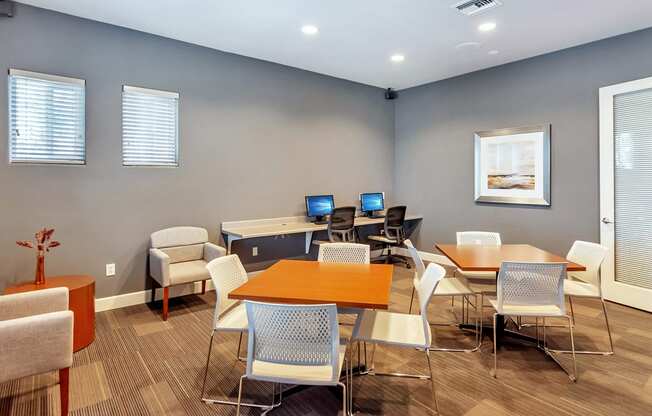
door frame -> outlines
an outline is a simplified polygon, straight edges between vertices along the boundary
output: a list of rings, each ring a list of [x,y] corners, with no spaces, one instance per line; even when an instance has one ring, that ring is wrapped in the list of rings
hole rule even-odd
[[[652,290],[620,283],[615,280],[615,204],[614,137],[614,97],[621,94],[643,90],[652,89],[652,77],[642,79],[599,88],[599,115],[600,131],[599,135],[600,173],[600,242],[610,249],[601,268],[601,282],[604,299],[652,312]]]

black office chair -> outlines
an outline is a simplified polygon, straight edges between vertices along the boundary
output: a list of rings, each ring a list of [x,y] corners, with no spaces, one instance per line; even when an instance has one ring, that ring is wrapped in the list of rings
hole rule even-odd
[[[389,208],[386,212],[383,233],[380,235],[373,235],[368,237],[369,240],[376,241],[383,244],[383,252],[387,248],[387,255],[381,255],[377,260],[383,257],[385,258],[385,263],[399,263],[403,264],[408,268],[412,268],[406,258],[392,254],[392,247],[398,247],[402,246],[405,239],[404,226],[406,210],[406,206],[396,206]]]
[[[339,208],[334,208],[332,213],[329,218],[327,231],[329,240],[331,242],[355,242],[356,240],[354,223],[356,207],[341,207]]]
[[[356,207],[341,207],[333,209],[332,214],[329,215],[327,230],[329,242],[356,242],[355,226],[354,225]],[[327,241],[324,241],[317,240],[312,243],[318,245]]]

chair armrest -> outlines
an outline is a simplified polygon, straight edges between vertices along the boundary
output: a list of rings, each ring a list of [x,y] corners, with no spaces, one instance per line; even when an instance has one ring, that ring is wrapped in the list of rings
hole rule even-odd
[[[204,259],[207,263],[217,258],[222,257],[226,255],[226,249],[222,247],[209,242],[204,243]]]
[[[170,284],[170,274],[169,270],[170,262],[170,257],[160,249],[154,248],[149,249],[149,258],[150,276],[156,280],[162,287],[168,287]]]
[[[0,321],[8,320],[52,312],[63,311],[68,310],[69,294],[68,288],[62,287],[57,288],[53,288],[0,296]]]
[[[72,363],[73,335],[73,311],[61,311],[9,320],[0,322],[0,383],[18,378],[70,367]]]

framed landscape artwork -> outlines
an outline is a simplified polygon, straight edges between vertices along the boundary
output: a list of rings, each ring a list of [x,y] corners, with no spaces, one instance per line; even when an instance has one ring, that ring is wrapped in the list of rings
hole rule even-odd
[[[475,202],[481,202],[550,206],[550,124],[534,126],[485,131],[475,133]]]

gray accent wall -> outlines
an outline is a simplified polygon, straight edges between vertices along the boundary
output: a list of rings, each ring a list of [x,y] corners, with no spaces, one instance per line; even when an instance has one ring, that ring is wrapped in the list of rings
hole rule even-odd
[[[395,156],[394,197],[424,215],[419,241],[420,249],[432,249],[434,242],[454,243],[456,230],[484,230],[501,232],[504,243],[529,243],[560,254],[565,254],[575,239],[599,241],[599,140],[598,89],[604,86],[652,76],[652,30],[648,29],[570,49],[402,91],[395,105]],[[478,204],[474,202],[474,151],[473,132],[478,131],[530,125],[548,123],[552,125],[551,146],[552,206],[547,208],[506,205]]]
[[[0,161],[0,289],[10,283],[33,278],[34,253],[15,245],[14,240],[29,239],[40,226],[54,227],[62,246],[54,250],[46,261],[46,274],[91,274],[97,278],[97,297],[140,291],[149,286],[146,277],[148,235],[155,230],[176,225],[196,225],[209,229],[211,241],[219,241],[218,229],[220,222],[304,214],[304,194],[334,193],[337,205],[356,204],[359,191],[386,191],[390,202],[399,202],[425,218],[413,237],[421,249],[431,250],[434,242],[454,242],[458,230],[493,230],[501,233],[506,243],[530,243],[563,255],[575,239],[599,240],[598,88],[652,75],[652,29],[642,31],[402,91],[397,101],[385,101],[380,89],[27,6],[17,5],[15,18],[0,18],[0,66],[81,78],[87,80],[87,166],[24,166]],[[481,204],[473,202],[473,132],[543,123],[552,124],[552,206],[548,208]],[[142,168],[121,166],[121,86],[125,84],[180,92],[180,168]],[[281,258],[303,255],[303,235],[235,242],[234,249],[251,268]],[[0,154],[7,155],[7,83],[0,81]],[[105,263],[117,264],[117,276],[103,277]],[[250,255],[253,244],[259,246],[259,257]]]
[[[14,18],[0,18],[0,70],[15,68],[86,79],[87,166],[40,166],[7,164],[7,82],[0,82],[0,180],[0,290],[9,283],[33,278],[34,253],[15,245],[14,240],[29,239],[40,226],[56,227],[55,238],[63,243],[46,258],[46,274],[90,274],[96,276],[98,298],[146,289],[146,263],[149,233],[173,225],[193,225],[208,228],[211,240],[217,241],[219,224],[223,221],[303,215],[305,193],[334,193],[337,205],[355,204],[360,191],[384,191],[392,195],[394,104],[383,99],[383,90],[274,64],[18,4]],[[121,86],[125,84],[180,92],[180,168],[122,167],[121,162]],[[279,244],[268,244],[261,248],[261,260],[273,257],[267,250],[281,250],[276,255],[301,255],[304,240],[289,237]],[[105,264],[116,262],[118,274],[112,278],[103,277]]]

